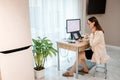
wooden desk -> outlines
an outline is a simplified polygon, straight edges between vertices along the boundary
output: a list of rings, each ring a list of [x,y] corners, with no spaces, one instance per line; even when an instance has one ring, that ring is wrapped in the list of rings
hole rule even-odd
[[[70,43],[66,41],[59,41],[57,42],[58,56],[58,70],[60,70],[60,61],[59,52],[59,48],[65,49],[69,50],[74,51],[77,53],[76,56],[76,77],[78,80],[78,53],[83,51],[88,48],[89,48],[89,41],[84,39],[83,42],[77,42],[77,41],[74,43]]]

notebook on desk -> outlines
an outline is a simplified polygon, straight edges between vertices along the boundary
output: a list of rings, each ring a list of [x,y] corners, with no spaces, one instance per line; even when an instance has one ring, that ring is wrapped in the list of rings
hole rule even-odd
[[[83,38],[79,32],[78,30],[77,32],[73,32],[72,34],[75,40],[82,39]]]

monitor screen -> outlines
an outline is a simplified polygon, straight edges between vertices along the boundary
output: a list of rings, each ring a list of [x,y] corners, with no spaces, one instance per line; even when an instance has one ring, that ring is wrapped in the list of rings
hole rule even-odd
[[[76,31],[80,31],[80,19],[67,19],[66,22],[66,29],[67,33],[76,32]]]

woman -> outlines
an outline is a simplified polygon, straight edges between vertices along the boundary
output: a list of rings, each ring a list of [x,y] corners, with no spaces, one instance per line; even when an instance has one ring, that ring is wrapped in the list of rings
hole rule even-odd
[[[87,59],[91,59],[92,62],[96,62],[97,64],[104,63],[108,62],[109,58],[109,57],[106,52],[105,45],[104,36],[104,32],[100,25],[98,21],[95,17],[90,17],[88,20],[89,27],[91,30],[92,31],[90,35],[90,41],[89,39],[91,48],[91,49],[83,51],[85,52],[80,52],[78,55],[78,60],[79,58],[78,64],[82,64],[83,68],[81,71],[85,73],[88,73],[89,71],[86,64],[85,60]],[[73,73],[75,72],[76,68],[76,62],[75,62],[71,69],[71,70],[68,71],[63,74],[63,76],[69,77],[73,77]],[[79,41],[81,41],[80,39]]]

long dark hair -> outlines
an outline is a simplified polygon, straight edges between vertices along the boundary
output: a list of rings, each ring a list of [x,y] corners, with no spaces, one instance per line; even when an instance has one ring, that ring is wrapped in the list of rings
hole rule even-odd
[[[94,26],[96,27],[96,30],[100,30],[103,31],[104,34],[104,31],[100,25],[96,17],[92,16],[94,17],[90,17],[88,20],[91,22],[95,22]]]

